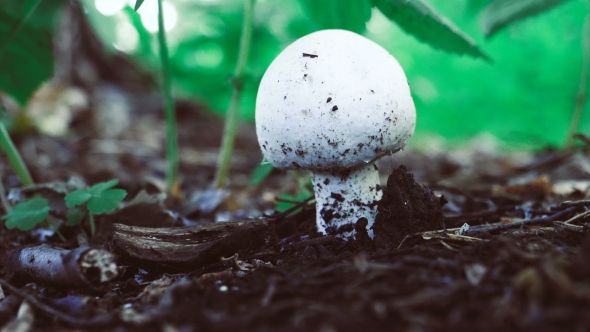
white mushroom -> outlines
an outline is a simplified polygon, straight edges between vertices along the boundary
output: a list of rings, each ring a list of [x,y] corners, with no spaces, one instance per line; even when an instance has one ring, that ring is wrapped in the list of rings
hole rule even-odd
[[[382,156],[394,153],[402,149],[413,134],[416,121],[415,108],[405,74],[396,59],[380,46],[362,36],[343,30],[323,30],[300,38],[285,49],[270,65],[260,83],[256,103],[256,128],[260,146],[265,158],[278,168],[311,170],[316,200],[318,230],[323,233],[336,233],[345,238],[355,235],[353,225],[361,218],[367,218],[369,235],[373,238],[372,227],[377,211],[377,203],[382,197],[377,166],[373,163]]]

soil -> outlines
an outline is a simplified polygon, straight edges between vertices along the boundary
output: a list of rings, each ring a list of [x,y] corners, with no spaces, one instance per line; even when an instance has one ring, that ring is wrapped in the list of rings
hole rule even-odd
[[[544,151],[538,154],[503,155],[490,152],[482,141],[463,148],[425,152],[411,149],[381,162],[382,177],[387,179],[374,228],[375,240],[371,240],[365,231],[366,219],[356,223],[357,240],[346,242],[335,236],[321,236],[315,229],[315,206],[308,199],[285,213],[273,213],[277,196],[297,193],[302,190],[294,176],[276,169],[260,186],[249,185],[250,173],[261,159],[252,125],[241,126],[232,168],[229,195],[211,213],[198,210],[198,195],[208,195],[206,189],[213,177],[216,145],[220,139],[222,121],[190,103],[178,104],[182,178],[177,196],[162,200],[155,199],[164,184],[164,157],[163,140],[160,111],[144,111],[131,125],[110,138],[103,138],[91,112],[79,114],[64,138],[54,138],[29,132],[14,137],[38,183],[58,182],[22,191],[4,159],[4,185],[12,194],[41,195],[50,199],[54,219],[64,214],[59,187],[74,174],[89,184],[117,177],[129,194],[124,209],[97,219],[98,232],[89,245],[104,248],[118,255],[119,277],[101,284],[49,284],[5,268],[1,285],[7,297],[0,302],[0,321],[9,331],[24,325],[23,331],[92,330],[136,331],[392,331],[464,331],[537,331],[590,331],[590,242],[586,222],[589,159],[583,152]],[[184,249],[190,238],[160,235],[187,225],[196,229],[215,227],[215,220],[250,220],[261,223],[256,233],[234,233],[209,247],[206,257]],[[37,230],[26,232],[3,229],[0,262],[4,267],[11,252],[44,244],[71,250],[85,245],[79,229],[61,227],[67,242]],[[156,246],[134,253],[117,244],[122,226],[127,230],[159,230],[152,243],[166,243],[168,254],[162,254]],[[136,205],[128,204],[142,191],[154,200]],[[194,241],[211,241],[212,233],[201,233]]]

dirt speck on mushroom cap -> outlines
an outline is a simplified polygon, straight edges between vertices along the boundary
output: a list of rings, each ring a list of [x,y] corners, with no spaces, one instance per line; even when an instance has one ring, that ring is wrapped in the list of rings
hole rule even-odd
[[[416,121],[416,113],[405,74],[396,59],[379,45],[357,34],[342,30],[324,30],[302,37],[285,49],[273,62],[265,74],[259,88],[256,105],[256,119],[257,133],[260,142],[266,142],[263,152],[268,160],[277,167],[289,169],[295,168],[295,163],[302,169],[319,170],[349,168],[373,161],[384,155],[393,153],[402,148],[413,134]],[[303,54],[314,54],[318,57],[308,57]],[[308,151],[302,155],[295,151]],[[287,92],[290,98],[283,98]]]

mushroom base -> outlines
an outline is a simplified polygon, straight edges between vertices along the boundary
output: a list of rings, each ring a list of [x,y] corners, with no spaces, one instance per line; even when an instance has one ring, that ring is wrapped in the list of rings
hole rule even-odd
[[[370,163],[361,167],[339,171],[330,171],[322,172],[314,171],[312,175],[314,186],[317,216],[316,220],[318,231],[324,234],[332,234],[346,239],[355,237],[355,226],[361,218],[367,218],[367,231],[371,239],[375,238],[372,229],[377,212],[377,205],[382,196],[377,165]]]

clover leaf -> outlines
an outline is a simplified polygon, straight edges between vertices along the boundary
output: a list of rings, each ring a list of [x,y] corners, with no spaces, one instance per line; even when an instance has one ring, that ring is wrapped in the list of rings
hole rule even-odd
[[[50,208],[48,202],[45,198],[36,197],[26,202],[20,203],[14,206],[11,212],[1,218],[6,221],[6,227],[9,229],[17,228],[24,231],[34,228],[37,224],[41,223],[47,219]]]
[[[117,208],[120,201],[127,196],[127,192],[122,189],[110,189],[118,184],[117,178],[106,182],[99,183],[87,189],[82,189],[76,190],[65,196],[66,205],[71,208],[77,206],[87,203],[88,210],[93,214],[99,214],[111,212]]]

